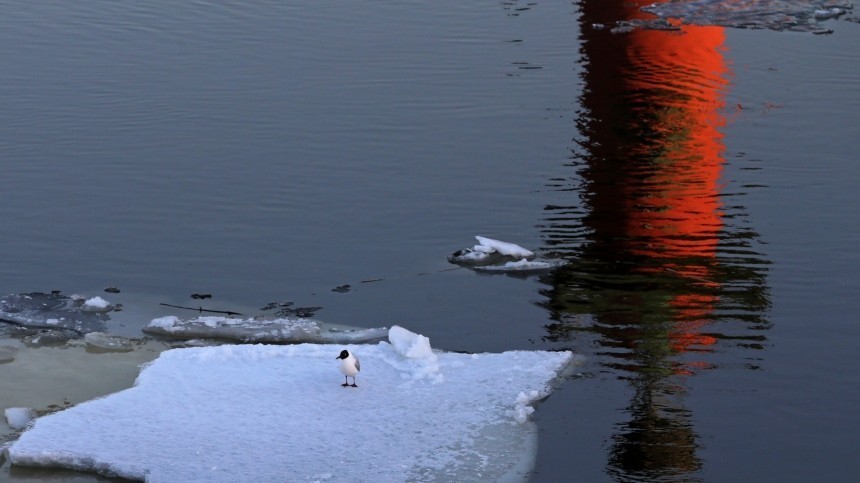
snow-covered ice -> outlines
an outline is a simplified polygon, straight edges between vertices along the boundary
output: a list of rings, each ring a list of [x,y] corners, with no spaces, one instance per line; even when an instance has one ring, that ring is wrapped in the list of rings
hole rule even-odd
[[[481,236],[475,236],[479,243],[470,248],[466,248],[455,252],[447,258],[452,263],[472,265],[477,264],[477,265],[498,263],[512,258],[516,259],[529,258],[535,257],[533,252],[513,243],[505,242]]]
[[[471,248],[467,248],[456,251],[448,257],[449,262],[466,266],[482,272],[525,274],[550,270],[566,264],[565,260],[545,259],[536,259],[533,252],[513,243],[505,242],[480,236],[475,236],[479,243]]]
[[[266,317],[240,318],[217,316],[205,316],[188,319],[181,319],[175,316],[167,316],[154,319],[141,330],[145,333],[157,336],[179,339],[222,339],[242,342],[279,343],[313,342],[326,343],[360,343],[384,339],[388,333],[388,328],[348,329],[329,326],[315,319],[295,317],[275,318]]]
[[[233,345],[168,350],[143,370],[132,388],[39,418],[7,451],[13,465],[58,466],[157,482],[195,481],[299,481],[324,478],[329,481],[517,480],[532,468],[537,445],[536,429],[529,419],[534,403],[550,393],[552,382],[573,358],[570,352],[515,351],[498,354],[464,354],[433,351],[427,338],[393,326],[387,342],[362,345]],[[344,347],[362,359],[360,388],[343,388],[336,357]]]
[[[82,307],[83,310],[95,312],[105,312],[111,310],[111,305],[108,301],[98,296],[96,296],[85,300]]]
[[[474,248],[477,250],[482,250],[478,247],[483,247],[483,250],[488,250],[497,252],[503,255],[519,258],[530,258],[534,256],[533,252],[513,243],[505,242],[480,236],[475,236],[479,243],[480,244]]]

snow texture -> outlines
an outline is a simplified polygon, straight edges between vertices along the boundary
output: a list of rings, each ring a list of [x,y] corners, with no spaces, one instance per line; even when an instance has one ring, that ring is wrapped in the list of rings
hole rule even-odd
[[[153,482],[218,481],[477,481],[519,480],[533,467],[537,441],[535,425],[528,419],[534,403],[550,394],[552,382],[573,358],[570,352],[515,351],[498,354],[464,354],[433,351],[427,338],[393,326],[387,343],[345,346],[362,360],[362,371],[358,376],[358,388],[342,387],[337,358],[344,345],[233,345],[168,350],[142,371],[133,388],[39,418],[7,451],[13,465],[58,466]]]
[[[519,258],[530,258],[534,256],[534,253],[520,246],[515,244],[492,239],[480,236],[475,236],[479,243],[473,249],[477,251],[482,251],[486,253],[497,252],[503,255]]]
[[[184,320],[174,316],[168,316],[154,319],[142,329],[146,334],[178,339],[193,339],[206,338],[230,340],[242,342],[275,343],[317,342],[322,343],[360,343],[384,339],[388,332],[388,328],[354,329],[350,330],[346,329],[329,328],[319,321],[314,319],[297,317],[277,318],[258,317],[254,318],[235,318],[219,316],[207,316]]]
[[[91,311],[96,312],[103,312],[111,310],[111,304],[104,299],[98,296],[96,296],[86,300],[83,304],[83,310]]]
[[[5,409],[4,413],[7,424],[12,430],[23,430],[33,418],[33,414],[30,408],[25,408],[15,407]]]

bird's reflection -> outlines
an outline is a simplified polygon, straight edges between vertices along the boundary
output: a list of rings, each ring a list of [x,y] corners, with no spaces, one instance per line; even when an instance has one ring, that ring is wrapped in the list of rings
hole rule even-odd
[[[686,27],[676,32],[640,30],[617,34],[602,26],[640,17],[639,7],[654,0],[583,0],[580,5],[584,75],[576,142],[569,179],[553,181],[560,194],[559,203],[546,207],[543,230],[547,249],[571,263],[544,277],[546,304],[554,322],[548,326],[548,338],[596,358],[604,369],[630,381],[635,394],[627,410],[630,419],[619,424],[608,455],[608,472],[618,479],[691,479],[701,463],[697,455],[698,440],[690,412],[684,407],[685,381],[692,374],[714,365],[708,353],[761,347],[769,292],[765,283],[766,259],[756,251],[757,233],[741,222],[745,209],[736,203],[726,206],[721,177],[725,162],[722,138],[723,100],[729,73],[724,56],[724,30],[717,27]]]

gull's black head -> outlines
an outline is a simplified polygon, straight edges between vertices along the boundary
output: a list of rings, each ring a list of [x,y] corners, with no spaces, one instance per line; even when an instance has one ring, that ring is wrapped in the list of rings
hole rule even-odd
[[[349,357],[349,352],[346,350],[342,350],[340,354],[336,359],[345,359]]]

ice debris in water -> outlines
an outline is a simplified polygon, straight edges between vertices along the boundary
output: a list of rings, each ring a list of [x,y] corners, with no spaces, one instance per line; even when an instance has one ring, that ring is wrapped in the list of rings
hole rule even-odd
[[[504,260],[505,257],[512,258],[531,258],[535,255],[533,252],[515,244],[492,239],[480,236],[475,236],[479,243],[471,248],[466,248],[453,253],[448,259],[452,263],[495,263]]]
[[[480,236],[476,236],[476,238],[480,244],[475,246],[476,250],[491,252],[495,251],[503,255],[519,258],[529,258],[534,256],[534,253],[520,246],[515,244],[492,239]]]
[[[516,244],[492,239],[480,236],[475,236],[479,243],[471,248],[466,248],[455,252],[448,257],[450,263],[468,266],[477,270],[489,272],[499,272],[503,273],[516,272],[520,273],[542,271],[548,270],[564,264],[564,260],[534,260],[535,253]]]
[[[109,317],[104,310],[93,311],[85,308],[85,301],[81,298],[70,297],[59,292],[45,293],[36,292],[32,293],[6,295],[0,299],[0,320],[24,327],[33,328],[45,328],[55,330],[69,330],[79,334],[104,330]]]
[[[173,315],[154,319],[142,329],[145,334],[178,339],[196,339],[207,338],[222,339],[243,342],[292,343],[307,342],[330,343],[358,343],[384,339],[388,333],[388,328],[378,328],[362,329],[358,328],[344,329],[329,326],[315,319],[296,317],[274,318],[267,317],[237,318],[218,316],[206,316],[183,320]]]
[[[86,310],[96,312],[102,312],[109,311],[111,307],[110,303],[98,296],[96,296],[86,300],[83,304],[83,310]]]
[[[17,431],[25,429],[28,424],[33,418],[33,413],[31,409],[18,407],[11,408],[6,408],[4,413],[7,424],[10,428]]]
[[[228,345],[168,350],[143,370],[132,388],[41,417],[7,449],[12,465],[62,467],[148,481],[282,481],[287,474],[293,482],[325,476],[334,481],[491,481],[520,480],[533,468],[537,445],[536,426],[528,419],[536,402],[550,394],[552,383],[571,361],[570,352],[514,351],[497,354],[459,354],[433,350],[427,338],[398,327],[390,328],[389,341],[363,345]],[[362,358],[362,382],[359,389],[343,390],[335,358],[344,347]]]
[[[851,11],[854,7],[851,2],[839,0],[834,1],[820,0],[752,0],[727,2],[723,0],[679,0],[675,1],[655,3],[641,8],[643,11],[657,15],[659,19],[650,19],[638,20],[635,26],[643,28],[663,28],[666,24],[666,19],[679,19],[683,24],[694,25],[706,25],[745,28],[798,31],[816,33],[828,33],[832,31],[821,26],[817,21],[839,17]]]

